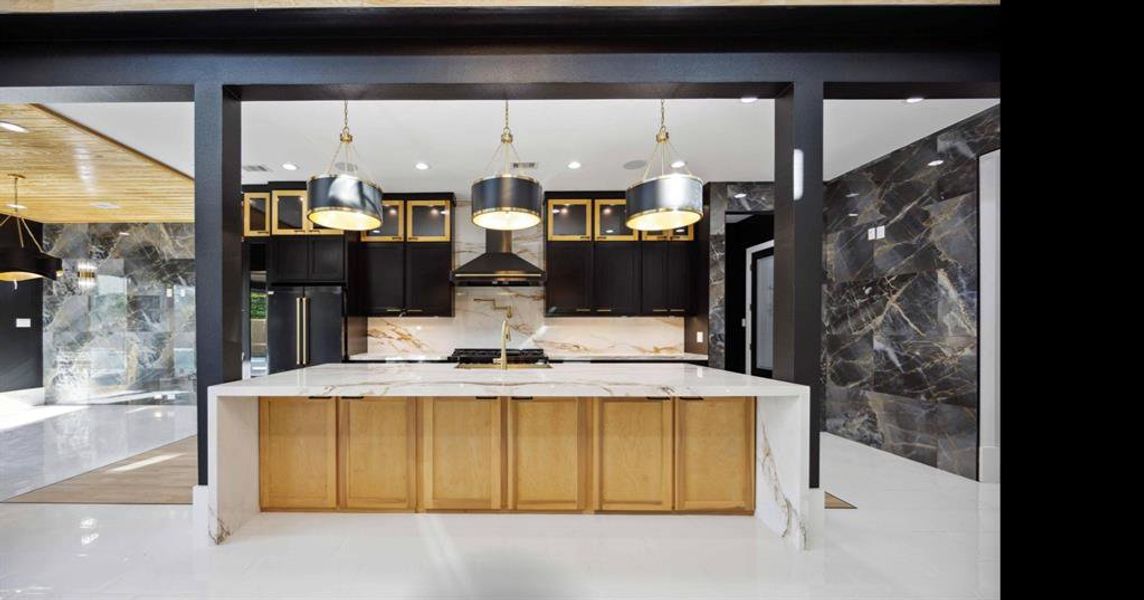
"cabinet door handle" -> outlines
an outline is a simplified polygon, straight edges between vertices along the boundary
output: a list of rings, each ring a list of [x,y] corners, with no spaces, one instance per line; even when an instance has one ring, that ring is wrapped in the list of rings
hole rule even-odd
[[[330,399],[333,397],[331,396],[308,396],[308,399],[319,400]]]
[[[660,308],[656,309],[652,309],[653,314],[654,313],[659,312],[661,313],[664,312],[668,312],[668,309]]]
[[[686,309],[678,308],[680,309],[670,309],[670,312],[685,312]]]
[[[295,355],[296,365],[301,365],[302,363],[301,346],[302,348],[301,333],[302,326],[301,322],[302,318],[301,298],[295,298]]]
[[[496,396],[476,396],[475,399],[480,400],[496,400],[499,398]]]
[[[361,396],[341,396],[342,399],[349,400],[357,400],[362,399],[365,397]]]
[[[423,312],[423,309],[406,309],[406,311],[404,312],[411,313],[419,313]]]
[[[705,399],[703,397],[691,396],[681,396],[680,399],[686,401],[701,401]]]
[[[667,396],[647,396],[646,399],[648,400],[661,401],[665,401],[671,399]]]
[[[574,310],[577,312],[591,312],[592,309],[588,308],[578,308]]]
[[[597,308],[596,310],[597,312],[606,313],[612,312],[613,309],[609,308]]]
[[[512,396],[511,399],[514,400],[531,400],[534,398],[531,396]]]
[[[310,319],[309,308],[309,298],[303,296],[302,303],[304,313],[302,321],[302,352],[304,365],[305,364],[309,365],[310,355],[308,344]]]

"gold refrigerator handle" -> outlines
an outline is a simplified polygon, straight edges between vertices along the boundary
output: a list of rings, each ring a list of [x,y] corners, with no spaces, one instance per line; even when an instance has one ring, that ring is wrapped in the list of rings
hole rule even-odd
[[[302,358],[301,353],[302,343],[301,339],[302,333],[302,328],[301,321],[302,317],[301,304],[301,298],[296,298],[295,301],[296,306],[295,315],[295,354],[296,366],[302,364]]]
[[[302,297],[302,305],[304,309],[304,313],[302,321],[302,341],[303,363],[308,365],[310,358],[308,345],[310,317],[309,310],[309,297]]]

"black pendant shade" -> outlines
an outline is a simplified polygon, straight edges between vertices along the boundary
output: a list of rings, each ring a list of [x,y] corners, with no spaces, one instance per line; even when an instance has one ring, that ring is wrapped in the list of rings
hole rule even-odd
[[[472,222],[482,228],[508,231],[522,229],[537,225],[541,219],[543,200],[543,190],[538,181],[528,176],[508,174],[502,174],[483,178],[474,182],[471,189],[472,211]]]
[[[686,226],[699,221],[703,213],[703,184],[701,179],[690,174],[674,173],[638,182],[626,191],[626,198],[628,215],[626,224],[629,228],[646,231],[664,231]]]
[[[377,186],[352,175],[342,174],[327,174],[312,177],[307,184],[307,193],[309,201],[308,217],[310,221],[321,226],[340,230],[365,231],[380,227],[383,221],[381,212],[382,190]]]
[[[56,280],[58,272],[62,270],[62,259],[44,253],[33,247],[10,247],[8,248],[0,248],[0,281],[10,281],[15,282],[41,278]]]

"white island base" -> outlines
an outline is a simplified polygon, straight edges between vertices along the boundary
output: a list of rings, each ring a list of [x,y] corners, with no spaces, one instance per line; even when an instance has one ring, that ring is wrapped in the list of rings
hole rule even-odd
[[[452,364],[423,363],[419,364],[329,364],[212,386],[208,398],[208,486],[195,489],[196,526],[204,528],[204,538],[216,544],[241,534],[241,526],[261,512],[260,487],[259,397],[537,397],[623,398],[755,397],[754,517],[796,549],[814,546],[822,524],[823,498],[820,490],[809,488],[810,400],[808,387],[682,363],[658,364],[636,363],[557,363],[549,369],[458,369]]]

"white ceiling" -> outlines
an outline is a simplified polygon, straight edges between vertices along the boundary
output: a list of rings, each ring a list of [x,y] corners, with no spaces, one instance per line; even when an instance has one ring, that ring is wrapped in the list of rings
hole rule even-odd
[[[472,180],[482,175],[498,142],[504,104],[498,101],[362,101],[350,103],[350,125],[366,168],[390,192],[451,191],[465,199]],[[623,169],[624,162],[646,159],[652,151],[658,122],[658,100],[538,100],[511,102],[511,124],[522,160],[540,162],[535,174],[549,190],[620,190],[634,182],[641,172]],[[774,103],[767,99],[745,105],[736,99],[670,100],[667,105],[667,121],[673,143],[695,174],[709,181],[773,181]],[[824,173],[828,180],[998,103],[991,100],[929,100],[911,105],[899,100],[830,100],[824,107],[825,144]],[[335,148],[342,119],[341,102],[244,102],[242,164],[262,164],[272,169],[271,173],[244,173],[244,183],[302,179],[325,170]],[[190,103],[60,104],[49,107],[193,176],[193,109]],[[281,168],[282,162],[295,162],[301,169],[292,173]],[[430,163],[431,169],[421,172],[413,167],[419,161]],[[576,171],[566,167],[574,159],[584,165]]]

